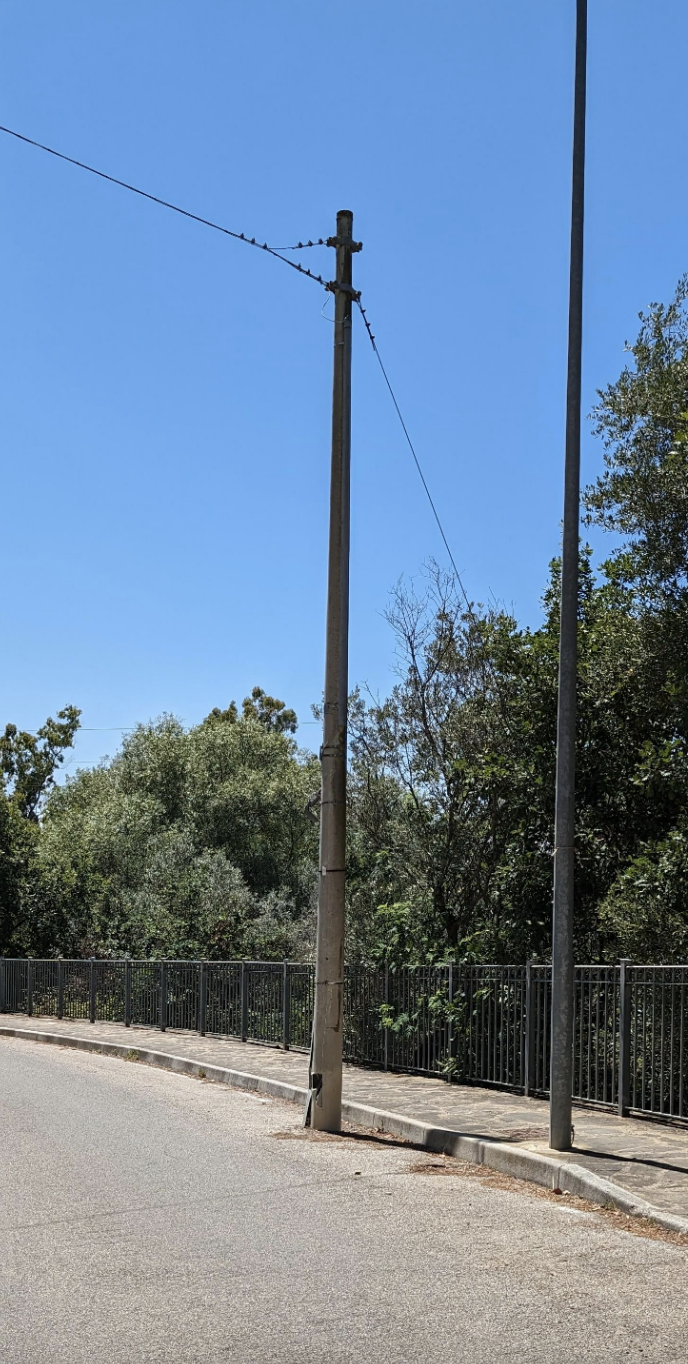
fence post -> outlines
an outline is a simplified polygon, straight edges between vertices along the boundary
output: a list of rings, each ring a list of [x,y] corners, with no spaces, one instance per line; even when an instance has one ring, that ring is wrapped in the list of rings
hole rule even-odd
[[[246,964],[243,960],[241,963],[241,1012],[240,1039],[243,1043],[247,1040],[248,1024],[248,976]]]
[[[89,962],[89,1018],[92,1025],[96,1020],[96,984],[95,959],[91,958]]]
[[[384,1044],[384,1070],[388,1071],[388,1054],[389,1032],[389,1019],[388,1008],[385,1008],[385,1015]],[[387,1007],[389,1004],[389,969],[387,961],[385,964],[384,983],[384,1002]]]
[[[207,962],[200,963],[199,992],[198,1030],[200,1035],[204,1037],[206,1030],[207,1002],[207,973],[208,971]]]
[[[463,1082],[467,1083],[470,1077],[470,1071],[471,1049],[473,1032],[471,980],[470,967],[464,964],[461,968],[460,975],[460,987],[463,1005],[463,1022],[461,1054],[462,1058],[461,1067],[461,1077]]]
[[[27,1016],[33,1016],[33,997],[34,975],[34,967],[33,962],[30,958],[27,962],[27,983],[26,1010]]]
[[[290,982],[289,965],[286,960],[283,964],[283,978],[282,995],[283,1017],[282,1031],[283,1037],[283,1050],[289,1050],[290,1046],[290,1029],[291,1015]]]
[[[531,1096],[535,1088],[534,1061],[535,1045],[535,1011],[533,993],[532,960],[526,963],[524,1017],[525,1050],[524,1055],[524,1095]]]
[[[57,1017],[60,1021],[64,1015],[64,962],[58,959],[57,966]]]
[[[0,961],[0,1013],[6,1012],[6,965],[5,960],[3,957]]]
[[[130,961],[125,961],[124,991],[124,1022],[126,1027],[131,1026],[132,1018],[132,970]]]
[[[621,959],[619,965],[619,1063],[618,1086],[618,1114],[622,1117],[627,1116],[630,1105],[631,1049],[631,985],[627,969],[630,964],[629,959]]]
[[[167,1024],[168,1001],[167,996],[167,967],[165,962],[160,963],[159,983],[160,995],[159,1008],[160,1012],[159,1021],[159,1026],[161,1031],[165,1031]]]
[[[453,964],[449,962],[448,969],[448,1001],[450,1008],[447,1033],[448,1053],[447,1080],[451,1085],[452,1079],[452,1069],[451,1062],[453,1058],[454,1048],[454,1035],[453,1012],[452,1008],[454,995]]]

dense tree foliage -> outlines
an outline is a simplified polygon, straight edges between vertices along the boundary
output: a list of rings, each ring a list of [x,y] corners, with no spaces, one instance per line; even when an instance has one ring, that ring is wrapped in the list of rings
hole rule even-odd
[[[312,937],[314,865],[317,833],[305,807],[318,784],[317,760],[298,751],[290,733],[296,718],[279,702],[256,689],[240,715],[236,706],[214,711],[202,724],[187,731],[171,716],[135,729],[111,763],[81,772],[53,791],[44,811],[40,831],[18,876],[22,913],[3,923],[4,950],[66,955],[115,954],[224,957],[241,955],[284,956],[307,951]],[[29,825],[11,798],[4,803],[15,828]],[[6,876],[11,877],[13,864],[8,859]]]
[[[558,569],[554,563],[545,596],[543,625],[525,632],[505,613],[475,610],[462,597],[459,585],[433,570],[420,600],[400,589],[389,613],[403,667],[398,684],[382,704],[353,706],[350,926],[359,951],[405,960],[459,955],[502,960],[547,955],[550,933],[558,630]],[[579,694],[577,779],[576,950],[579,960],[629,955],[638,960],[688,960],[688,674],[688,278],[681,281],[671,305],[651,305],[619,380],[600,393],[593,420],[604,445],[605,472],[585,496],[589,521],[613,533],[616,547],[595,574],[587,549],[581,559],[579,614]]]
[[[293,957],[312,951],[317,869],[318,760],[296,747],[294,711],[256,687],[240,708],[234,703],[187,731],[171,717],[137,728],[112,762],[55,785],[55,772],[79,722],[69,707],[33,737],[8,726],[0,745],[0,950],[7,952]],[[387,610],[399,666],[398,680],[386,699],[352,695],[348,870],[349,954],[401,963],[445,958],[519,960],[549,952],[555,752],[559,565],[551,565],[540,628],[528,631],[502,610],[469,604],[456,580],[430,565],[420,592],[399,586]],[[649,307],[620,379],[600,393],[593,420],[604,447],[605,471],[585,495],[588,520],[612,533],[614,549],[597,568],[588,549],[580,554],[576,950],[579,959],[688,960],[688,278],[670,304]]]
[[[55,775],[78,728],[80,711],[69,705],[58,713],[56,721],[50,717],[36,734],[18,730],[14,724],[8,724],[0,740],[0,953],[12,950],[22,952],[33,949],[33,940],[26,912],[31,888],[35,885],[41,836],[39,814],[49,792],[55,786]]]

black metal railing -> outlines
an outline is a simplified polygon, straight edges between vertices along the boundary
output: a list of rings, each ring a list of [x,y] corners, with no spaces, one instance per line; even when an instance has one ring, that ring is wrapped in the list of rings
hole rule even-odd
[[[524,966],[448,965],[398,968],[351,966],[345,976],[344,1055],[349,1062],[543,1096],[548,1094],[552,970],[546,965],[528,963]],[[0,959],[0,1011],[194,1031],[305,1051],[309,1049],[314,997],[314,967],[304,963]],[[688,966],[638,966],[623,962],[615,966],[584,965],[575,968],[573,1067],[575,1100],[625,1113],[688,1123]]]

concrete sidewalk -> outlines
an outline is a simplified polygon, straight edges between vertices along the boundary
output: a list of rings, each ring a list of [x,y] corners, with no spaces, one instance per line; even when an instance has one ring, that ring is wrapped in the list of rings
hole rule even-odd
[[[554,1157],[548,1146],[548,1103],[499,1091],[449,1084],[439,1080],[345,1066],[344,1099],[388,1115],[398,1115],[431,1128],[445,1129],[490,1143],[505,1143],[515,1155],[514,1147],[546,1157]],[[663,1213],[688,1221],[688,1130],[576,1107],[574,1111],[575,1138],[572,1153],[556,1153],[556,1161],[581,1167]],[[205,1066],[256,1076],[304,1091],[307,1084],[307,1057],[301,1053],[283,1051],[251,1043],[172,1030],[165,1031],[115,1024],[4,1014],[0,1019],[0,1042],[4,1031],[50,1034],[54,1039],[71,1037],[96,1044],[107,1043],[143,1052],[163,1053]]]

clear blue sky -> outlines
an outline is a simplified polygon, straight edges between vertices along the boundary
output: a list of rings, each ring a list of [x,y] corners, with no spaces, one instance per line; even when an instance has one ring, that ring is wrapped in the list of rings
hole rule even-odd
[[[557,552],[562,493],[574,0],[432,0],[424,5],[388,0],[188,4],[188,0],[122,0],[115,5],[23,0],[0,17],[0,121],[233,228],[279,244],[331,233],[337,208],[351,207],[364,250],[354,263],[376,333],[468,589],[477,600],[492,594],[534,624],[550,557]],[[32,729],[67,701],[84,709],[79,763],[116,750],[119,727],[172,710],[190,724],[259,683],[294,706],[305,720],[322,687],[332,325],[320,315],[325,295],[278,263],[6,138],[0,138],[3,515],[1,718]],[[641,306],[669,295],[688,263],[686,155],[688,112],[682,75],[688,43],[688,7],[680,0],[591,0],[585,398],[618,373]],[[391,683],[392,642],[381,615],[391,585],[444,550],[361,327],[355,333],[352,541],[351,679],[383,690]],[[600,468],[600,451],[585,430],[584,477]],[[309,252],[329,276],[332,252]],[[317,745],[317,729],[303,727],[300,738]]]

